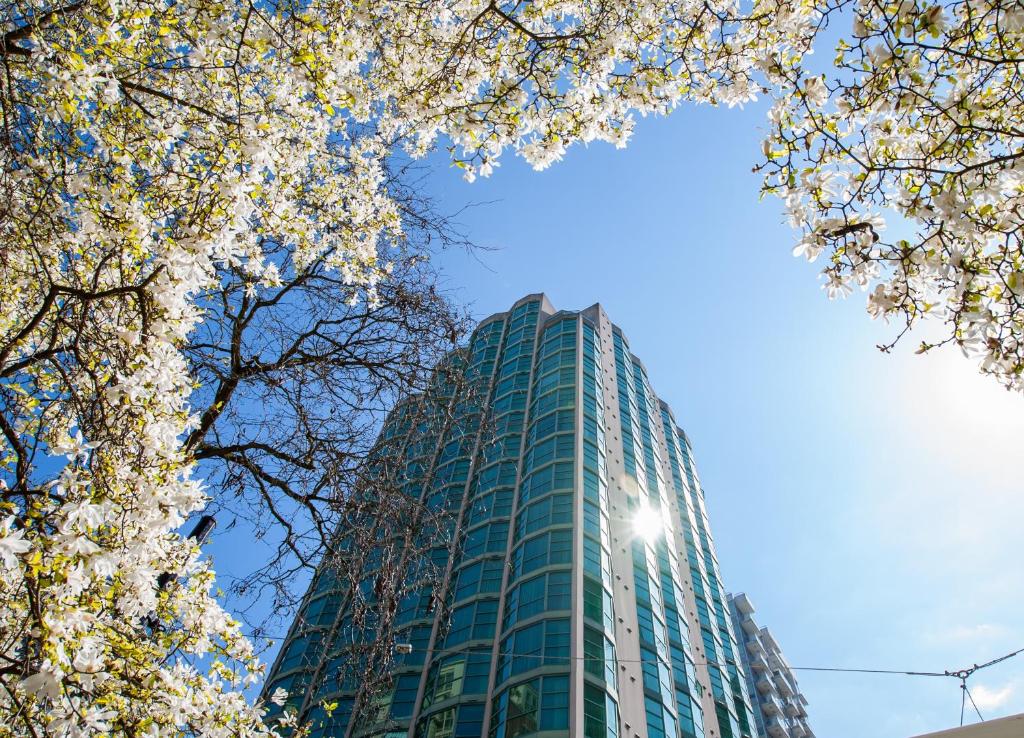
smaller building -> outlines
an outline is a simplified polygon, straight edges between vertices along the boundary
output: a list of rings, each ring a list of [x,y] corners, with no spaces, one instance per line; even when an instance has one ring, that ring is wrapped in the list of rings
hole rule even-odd
[[[1024,713],[1012,716],[990,720],[974,724],[921,735],[916,738],[1021,738],[1024,734]]]
[[[800,691],[797,681],[773,636],[767,628],[759,627],[752,617],[755,610],[746,594],[740,593],[728,596],[731,616],[740,646],[740,652],[760,735],[769,738],[815,738],[807,721],[807,700]]]

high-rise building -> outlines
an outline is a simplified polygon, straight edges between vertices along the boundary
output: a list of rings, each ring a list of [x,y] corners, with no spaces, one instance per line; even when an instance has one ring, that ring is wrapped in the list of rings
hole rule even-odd
[[[757,625],[752,616],[755,610],[746,594],[729,595],[729,604],[735,631],[742,641],[741,654],[750,694],[753,700],[759,732],[769,738],[815,738],[808,723],[806,707],[808,702],[800,690],[797,681],[778,644],[768,629]]]
[[[544,738],[757,738],[756,726],[690,442],[667,405],[654,394],[646,370],[599,304],[580,312],[556,311],[544,295],[530,295],[480,323],[468,344],[463,365],[485,387],[480,396],[488,419],[476,438],[442,434],[417,468],[425,471],[420,498],[453,510],[452,545],[436,547],[432,558],[446,571],[444,596],[412,598],[395,615],[402,643],[389,690],[353,716],[353,683],[332,677],[331,657],[349,629],[340,626],[329,572],[318,573],[267,681],[266,693],[288,688],[292,707],[314,727],[313,736]]]

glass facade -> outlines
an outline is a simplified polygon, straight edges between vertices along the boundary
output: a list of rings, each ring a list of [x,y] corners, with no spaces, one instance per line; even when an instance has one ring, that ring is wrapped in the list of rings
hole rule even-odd
[[[580,312],[555,311],[543,295],[531,295],[479,325],[459,364],[475,391],[473,403],[439,390],[451,419],[435,432],[410,433],[413,422],[399,406],[386,421],[382,436],[411,437],[401,452],[409,492],[431,510],[448,512],[450,527],[432,540],[429,561],[445,574],[440,598],[429,587],[412,588],[393,617],[400,642],[411,644],[413,652],[399,656],[387,688],[354,709],[357,688],[351,645],[368,634],[355,632],[329,566],[318,573],[268,679],[267,694],[282,686],[290,692],[286,707],[311,724],[315,738],[428,738],[485,737],[688,738],[757,736],[709,528],[689,441],[654,393],[643,365],[630,352],[626,338],[597,305]],[[370,561],[360,588],[372,608],[376,574]]]

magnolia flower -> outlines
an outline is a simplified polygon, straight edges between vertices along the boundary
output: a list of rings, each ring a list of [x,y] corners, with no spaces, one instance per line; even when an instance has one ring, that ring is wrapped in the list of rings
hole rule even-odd
[[[63,442],[51,443],[51,450],[57,455],[63,455],[72,461],[88,458],[89,452],[101,445],[97,442],[86,443],[80,430],[76,430],[74,436],[67,437]]]
[[[63,509],[65,519],[61,526],[62,532],[69,533],[73,525],[84,531],[97,527],[103,523],[105,510],[104,506],[91,503],[86,499],[66,504]]]
[[[30,542],[24,539],[24,530],[11,530],[15,520],[13,516],[8,516],[0,527],[0,558],[7,570],[18,570],[19,564],[17,557],[29,551],[31,547]]]
[[[943,7],[940,5],[934,5],[922,14],[921,18],[925,26],[928,30],[937,34],[945,29],[948,26]]]
[[[810,77],[805,83],[804,90],[804,96],[808,103],[815,107],[819,107],[825,104],[829,96],[829,91],[823,76]]]
[[[279,687],[273,692],[270,698],[270,701],[277,706],[283,706],[288,698],[288,691],[283,688]]]
[[[61,693],[61,687],[58,678],[52,673],[44,669],[22,680],[20,683],[21,688],[39,698],[57,699]]]

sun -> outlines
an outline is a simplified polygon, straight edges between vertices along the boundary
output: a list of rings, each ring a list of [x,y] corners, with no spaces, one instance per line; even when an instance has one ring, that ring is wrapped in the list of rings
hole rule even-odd
[[[635,534],[649,543],[653,543],[662,535],[664,528],[664,521],[660,510],[643,501],[633,515],[633,526]]]

